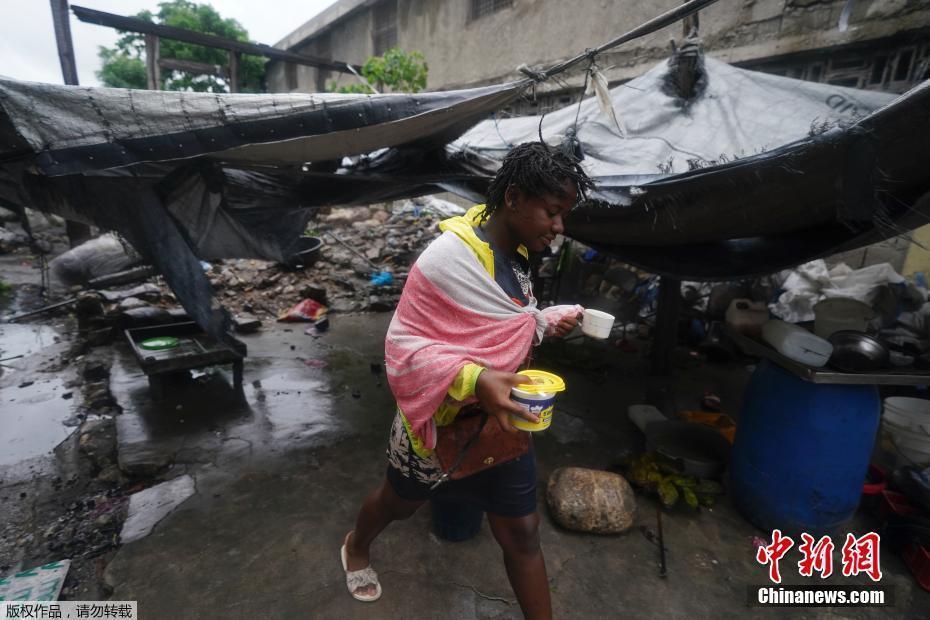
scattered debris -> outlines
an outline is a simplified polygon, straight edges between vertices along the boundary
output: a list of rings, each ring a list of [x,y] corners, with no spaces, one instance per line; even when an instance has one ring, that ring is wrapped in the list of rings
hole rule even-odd
[[[143,538],[149,534],[158,522],[168,515],[179,505],[195,493],[194,479],[186,474],[179,477],[141,491],[130,496],[128,514],[127,518],[123,525],[120,535],[120,542],[124,544]]]
[[[4,579],[0,579],[0,601],[57,601],[72,561],[66,559],[18,572]]]
[[[247,334],[253,333],[259,330],[262,324],[258,318],[249,314],[242,314],[234,317],[233,322],[236,333]]]
[[[327,307],[312,299],[304,299],[282,314],[278,318],[279,321],[287,322],[296,321],[316,321],[323,317],[327,311]]]

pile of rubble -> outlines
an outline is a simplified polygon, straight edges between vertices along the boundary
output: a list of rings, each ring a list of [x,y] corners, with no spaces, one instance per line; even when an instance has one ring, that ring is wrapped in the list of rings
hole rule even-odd
[[[331,312],[388,311],[396,306],[409,267],[420,253],[438,234],[437,222],[450,213],[441,213],[407,201],[389,205],[336,208],[312,221],[307,234],[323,239],[323,245],[315,262],[305,268],[294,268],[276,263],[250,259],[215,261],[208,268],[209,278],[221,303],[235,315],[248,314],[278,317],[302,299],[313,299],[327,306]],[[381,272],[389,272],[391,276],[373,284],[372,276]]]
[[[301,264],[288,264],[252,259],[227,259],[201,263],[219,302],[235,317],[238,329],[247,324],[257,327],[262,321],[276,320],[307,299],[323,305],[328,312],[392,311],[396,306],[409,268],[426,246],[440,234],[437,225],[441,219],[463,213],[464,209],[446,201],[429,197],[368,206],[331,208],[316,215],[305,234],[323,241],[318,253]],[[113,326],[122,328],[147,324],[188,320],[163,277],[139,284],[154,274],[121,238],[107,233],[55,258],[49,265],[55,281],[67,288],[57,291],[66,301],[50,303],[35,314],[61,306],[72,307],[89,346],[106,343],[113,334]],[[24,250],[17,237],[16,250]],[[54,230],[61,236],[63,225]]]
[[[29,209],[24,210],[28,221],[28,225],[33,234],[33,241],[31,245],[25,228],[20,221],[20,216],[12,211],[4,208],[0,208],[0,254],[14,254],[29,255],[36,251],[40,251],[48,253],[62,250],[67,248],[67,238],[65,234],[64,221],[60,217],[43,213]]]

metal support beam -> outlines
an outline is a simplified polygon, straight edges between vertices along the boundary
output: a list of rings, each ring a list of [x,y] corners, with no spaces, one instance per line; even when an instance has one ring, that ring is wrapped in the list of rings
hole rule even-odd
[[[54,28],[59,58],[65,85],[79,85],[75,61],[70,26],[70,17],[68,13],[68,0],[50,0]]]
[[[69,85],[79,85],[70,27],[70,17],[68,9],[68,0],[50,0],[50,4],[57,47],[64,84]],[[66,219],[66,233],[71,247],[75,247],[91,237],[91,229],[87,224]]]
[[[147,86],[149,90],[160,90],[161,84],[159,63],[160,47],[160,39],[156,35],[146,34],[145,39],[146,63]]]
[[[240,69],[241,53],[234,51],[228,51],[229,61],[229,80],[228,84],[229,88],[229,92],[234,93],[239,92],[240,88]]]
[[[153,35],[163,38],[176,40],[203,46],[262,56],[276,60],[317,67],[347,73],[346,63],[282,50],[268,45],[247,42],[201,33],[187,29],[156,24],[138,18],[122,16],[78,6],[71,6],[72,11],[81,21],[126,31]],[[358,65],[352,65],[357,70],[362,70]]]

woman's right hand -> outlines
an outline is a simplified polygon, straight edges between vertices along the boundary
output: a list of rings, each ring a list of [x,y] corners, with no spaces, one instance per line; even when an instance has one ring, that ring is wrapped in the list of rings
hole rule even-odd
[[[521,384],[527,383],[527,377],[515,373],[503,372],[485,368],[479,375],[476,383],[475,394],[481,406],[489,415],[494,415],[502,429],[511,432],[515,432],[519,430],[510,423],[509,414],[514,414],[534,423],[538,423],[538,417],[534,415],[514,401],[510,399],[511,388]]]

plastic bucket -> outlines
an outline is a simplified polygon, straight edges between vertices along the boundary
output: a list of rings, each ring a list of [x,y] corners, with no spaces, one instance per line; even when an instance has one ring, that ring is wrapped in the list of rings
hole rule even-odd
[[[897,427],[923,433],[930,432],[930,400],[906,397],[891,397],[884,399],[883,418],[887,423]]]
[[[435,498],[430,501],[432,517],[432,527],[435,534],[441,539],[452,542],[461,542],[472,538],[477,535],[480,531],[484,513],[481,509],[465,502],[448,499]]]
[[[554,402],[557,393],[565,389],[564,381],[556,375],[547,372],[535,370],[528,370],[517,373],[529,377],[530,381],[526,384],[522,384],[511,389],[511,399],[538,417],[538,422],[534,423],[521,417],[511,414],[509,418],[512,425],[519,429],[532,432],[537,432],[547,429],[551,424]]]
[[[586,309],[582,318],[582,332],[590,337],[600,339],[605,339],[609,337],[615,318],[613,315],[601,311],[590,309]]]
[[[904,457],[904,462],[900,465],[909,465],[924,466],[930,464],[930,434],[919,431],[911,431],[885,422],[882,426],[883,430],[890,439],[894,449],[900,456]]]
[[[865,332],[869,322],[874,318],[875,313],[870,306],[858,300],[847,298],[830,298],[818,302],[813,308],[815,315],[814,333],[822,338],[828,338],[837,331],[849,330],[861,332]]]

